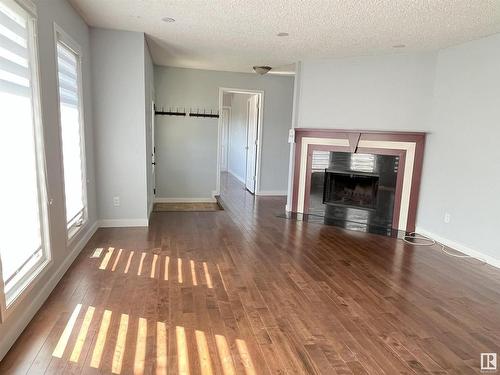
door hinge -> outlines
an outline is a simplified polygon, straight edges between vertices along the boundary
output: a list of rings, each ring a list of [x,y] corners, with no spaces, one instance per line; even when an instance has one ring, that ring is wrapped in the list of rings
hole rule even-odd
[[[156,195],[156,188],[153,189],[153,194]]]

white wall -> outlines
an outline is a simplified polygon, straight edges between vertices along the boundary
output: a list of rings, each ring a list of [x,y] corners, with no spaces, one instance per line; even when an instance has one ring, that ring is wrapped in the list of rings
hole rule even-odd
[[[500,265],[500,247],[493,234],[499,222],[500,202],[500,169],[497,164],[500,154],[497,144],[500,137],[498,122],[500,113],[500,35],[490,37],[431,53],[302,62],[298,98],[298,127],[428,131],[425,153],[421,191],[417,219],[417,229],[463,251],[486,258],[490,263]],[[443,221],[445,212],[451,213],[451,222],[447,225]]]
[[[273,76],[258,76],[254,74],[210,71],[155,66],[155,92],[157,107],[187,107],[218,110],[218,87],[264,90],[264,113],[261,182],[261,191],[286,191],[288,171],[288,153],[287,134],[291,125],[293,90],[293,77]],[[216,188],[217,144],[217,119],[195,118],[181,118],[170,116],[156,116],[156,142],[158,162],[157,175],[157,197],[168,198],[208,198]]]
[[[93,104],[96,156],[97,198],[101,225],[109,226],[134,225],[147,225],[148,212],[147,191],[146,113],[149,109],[145,108],[146,99],[145,74],[145,42],[143,33],[98,29],[92,28],[91,32],[93,95]],[[120,197],[120,207],[115,207],[112,201],[115,196]]]
[[[436,52],[431,53],[350,58],[336,60],[306,61],[302,62],[300,77],[300,92],[298,100],[298,127],[311,128],[332,128],[396,130],[427,130],[432,97]]]
[[[246,168],[246,154],[247,138],[248,116],[248,99],[252,96],[250,95],[236,93],[233,96],[231,104],[231,118],[229,124],[229,133],[228,164],[228,171],[245,184]]]
[[[94,169],[94,157],[90,62],[89,28],[75,10],[64,0],[36,0],[38,11],[38,37],[40,72],[42,117],[44,131],[47,173],[48,194],[53,203],[49,208],[50,234],[52,261],[29,291],[12,310],[6,321],[0,324],[0,361],[15,340],[38,310],[95,230],[97,217]],[[88,206],[89,222],[70,245],[66,246],[66,220],[64,208],[61,149],[58,118],[59,104],[57,94],[57,78],[55,54],[54,21],[82,47],[82,71],[86,159]]]
[[[434,103],[431,119],[429,123],[430,133],[427,140],[425,155],[421,197],[417,224],[419,229],[452,241],[496,259],[500,266],[500,244],[495,235],[500,223],[500,146],[500,34],[440,51],[437,61],[434,90]],[[443,218],[445,212],[451,213],[451,222],[445,225]]]

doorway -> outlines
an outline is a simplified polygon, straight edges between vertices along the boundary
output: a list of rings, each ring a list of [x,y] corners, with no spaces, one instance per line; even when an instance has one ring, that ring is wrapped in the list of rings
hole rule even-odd
[[[219,111],[220,115],[219,122],[218,162],[217,185],[217,196],[221,192],[221,177],[229,177],[234,181],[238,181],[242,188],[253,194],[259,194],[260,188],[260,166],[262,139],[263,99],[263,92],[254,90],[219,88]]]

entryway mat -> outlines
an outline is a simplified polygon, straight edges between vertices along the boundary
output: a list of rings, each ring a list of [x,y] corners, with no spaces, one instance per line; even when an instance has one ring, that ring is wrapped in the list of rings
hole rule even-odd
[[[193,202],[187,203],[154,203],[154,212],[210,212],[223,210],[222,206],[217,202]]]

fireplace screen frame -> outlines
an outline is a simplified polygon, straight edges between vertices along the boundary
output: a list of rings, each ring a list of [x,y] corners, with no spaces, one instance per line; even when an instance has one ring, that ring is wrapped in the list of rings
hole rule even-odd
[[[380,176],[374,173],[332,170],[327,168],[324,172],[323,200],[323,204],[327,205],[347,207],[370,210],[376,210],[378,202],[378,191]],[[362,179],[364,178],[372,180],[371,186],[373,199],[371,205],[367,205],[352,203],[347,203],[336,201],[333,199],[331,186],[332,178],[335,185],[335,175],[340,176],[351,176],[351,178],[356,177]]]

